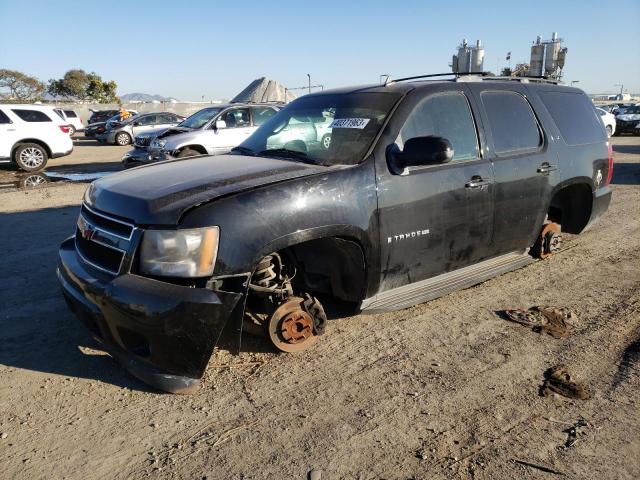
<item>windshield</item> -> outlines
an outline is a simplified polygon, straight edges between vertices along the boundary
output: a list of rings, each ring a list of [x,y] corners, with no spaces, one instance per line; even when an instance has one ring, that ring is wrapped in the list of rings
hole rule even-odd
[[[222,110],[219,108],[205,108],[195,113],[184,120],[178,124],[179,127],[183,127],[193,129],[198,129],[202,127],[206,124],[218,114]]]
[[[257,154],[280,157],[324,165],[346,164],[351,165],[361,161],[379,132],[389,112],[401,95],[392,93],[350,93],[346,94],[323,94],[303,97],[293,102],[268,120],[250,137],[240,145],[246,154],[248,149]]]

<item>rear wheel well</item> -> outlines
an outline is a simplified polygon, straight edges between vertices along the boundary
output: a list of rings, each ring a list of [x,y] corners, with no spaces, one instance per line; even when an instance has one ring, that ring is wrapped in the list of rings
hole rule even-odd
[[[31,143],[39,145],[44,148],[46,152],[48,157],[51,158],[52,156],[52,152],[48,145],[41,140],[37,139],[32,139],[26,138],[28,139],[22,139],[14,144],[11,153],[11,157],[15,162],[15,154],[17,149],[22,145],[26,144]]]
[[[567,186],[558,191],[554,196],[551,201],[548,214],[548,219],[552,222],[560,224],[562,232],[566,232],[572,234],[579,234],[585,228],[589,221],[592,209],[593,197],[591,189],[589,185],[585,183],[580,183]]]

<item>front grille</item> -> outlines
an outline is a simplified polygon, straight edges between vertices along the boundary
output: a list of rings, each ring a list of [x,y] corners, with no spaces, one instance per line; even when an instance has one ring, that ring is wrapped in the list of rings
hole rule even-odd
[[[145,147],[149,146],[150,143],[152,138],[149,136],[138,136],[137,138],[136,136],[134,143],[136,146]]]
[[[75,240],[76,250],[84,262],[102,271],[115,275],[120,273],[124,258],[130,247],[134,226],[127,222],[98,212],[83,205],[78,219]]]
[[[81,215],[85,217],[92,224],[101,229],[121,236],[126,239],[130,239],[133,229],[133,225],[119,220],[96,213],[84,205],[81,206]]]
[[[76,234],[76,249],[84,260],[92,265],[115,275],[119,272],[124,253],[90,240],[86,240],[82,235],[78,227]]]

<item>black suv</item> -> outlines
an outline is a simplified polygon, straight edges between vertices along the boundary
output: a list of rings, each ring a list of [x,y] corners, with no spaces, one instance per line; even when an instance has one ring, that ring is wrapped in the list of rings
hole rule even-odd
[[[400,309],[467,287],[552,254],[559,246],[561,232],[580,233],[608,208],[611,196],[612,155],[603,125],[583,91],[543,81],[469,76],[446,80],[399,80],[383,85],[326,91],[301,97],[272,117],[230,154],[169,161],[107,176],[92,183],[85,195],[75,234],[60,246],[58,275],[70,307],[96,338],[135,375],[162,390],[185,393],[196,388],[225,326],[239,343],[242,331],[261,331],[280,351],[293,352],[307,348],[324,332],[327,319],[322,305],[336,298],[368,313]],[[305,137],[309,125],[332,138],[328,148]]]

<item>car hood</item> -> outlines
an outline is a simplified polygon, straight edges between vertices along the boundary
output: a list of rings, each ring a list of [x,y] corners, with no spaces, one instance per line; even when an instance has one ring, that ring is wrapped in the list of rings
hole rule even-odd
[[[110,175],[94,181],[86,191],[84,200],[87,205],[105,213],[131,220],[138,225],[177,225],[183,215],[188,209],[223,196],[251,189],[260,186],[347,167],[343,166],[325,167],[278,159],[233,155],[221,155],[219,156],[205,156],[164,162],[132,169]]]
[[[167,129],[158,137],[160,138],[164,138],[193,131],[193,129],[182,127],[175,126]]]
[[[616,116],[617,121],[618,120],[627,121],[631,121],[640,120],[640,114],[621,114]]]
[[[213,130],[204,130],[200,129],[196,130],[181,128],[171,128],[166,131],[157,137],[159,139],[165,139],[166,142],[163,148],[164,150],[169,151],[176,149],[188,143],[195,142],[202,142],[207,136],[216,134]]]

